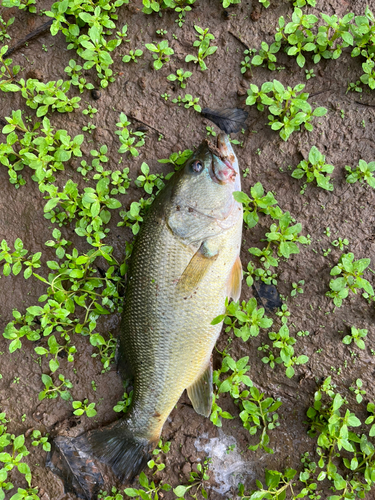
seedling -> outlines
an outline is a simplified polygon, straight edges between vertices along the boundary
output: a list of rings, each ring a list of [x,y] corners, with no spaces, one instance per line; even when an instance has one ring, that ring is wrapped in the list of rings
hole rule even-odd
[[[46,388],[40,392],[38,396],[38,400],[49,399],[55,399],[59,394],[63,400],[71,400],[72,398],[70,393],[68,389],[72,389],[73,385],[69,380],[67,380],[61,373],[58,378],[61,383],[59,385],[55,385],[52,379],[49,375],[42,374],[42,381]]]
[[[133,396],[133,391],[130,391],[129,394],[125,391],[122,397],[122,400],[117,403],[113,408],[114,411],[118,413],[120,412],[127,413],[131,404]]]
[[[293,89],[290,87],[285,88],[279,81],[273,79],[273,82],[265,82],[260,89],[252,83],[248,92],[248,96],[246,100],[246,104],[251,105],[257,104],[257,109],[263,111],[266,104],[271,114],[268,116],[269,124],[273,130],[280,130],[279,135],[285,142],[293,132],[300,129],[300,125],[304,124],[304,127],[309,131],[314,130],[311,121],[314,117],[319,117],[324,116],[327,112],[327,108],[319,107],[313,110],[307,100],[310,94],[306,93],[301,93],[305,86],[304,84],[298,84]],[[270,92],[273,95],[269,96]]]
[[[348,87],[347,88],[346,94],[350,91],[354,92],[362,93],[362,87],[360,87],[361,83],[361,81],[359,80],[354,83],[348,83]]]
[[[171,163],[175,166],[175,170],[179,170],[183,166],[193,153],[193,151],[188,149],[181,152],[182,151],[172,153],[168,159],[162,159],[157,161],[160,163]]]
[[[145,133],[140,131],[133,132],[131,128],[129,131],[128,126],[130,125],[130,121],[128,121],[127,117],[124,113],[120,113],[120,121],[115,125],[121,129],[115,132],[119,137],[119,139],[122,145],[118,151],[119,153],[123,153],[130,152],[131,156],[135,157],[139,156],[139,152],[137,148],[142,147],[145,143]]]
[[[87,116],[87,115],[91,118],[93,118],[94,114],[96,114],[98,111],[98,109],[93,107],[89,104],[88,103],[88,107],[82,111],[83,114]]]
[[[3,275],[8,276],[12,273],[15,277],[22,271],[22,266],[26,266],[23,274],[25,279],[29,279],[33,272],[33,269],[37,269],[41,267],[41,263],[40,260],[42,253],[40,252],[28,255],[28,250],[24,249],[22,240],[18,237],[14,243],[14,250],[12,253],[5,239],[3,239],[0,244],[0,265],[3,265]]]
[[[165,36],[168,32],[169,31],[162,29],[158,29],[160,30],[156,30],[156,34],[161,37]]]
[[[165,185],[159,175],[154,174],[150,174],[150,170],[148,165],[144,161],[141,166],[141,170],[142,174],[137,177],[135,183],[137,187],[143,187],[146,193],[151,195],[153,191],[156,186],[159,191]]]
[[[7,32],[7,29],[13,24],[15,19],[14,17],[10,18],[9,19],[6,23],[3,18],[0,15],[0,42],[4,42],[5,39],[9,39],[10,40],[11,38]]]
[[[174,54],[174,50],[168,46],[168,40],[163,40],[156,45],[151,43],[145,45],[148,50],[151,51],[154,59],[154,63],[153,64],[155,69],[158,70],[162,68],[163,64],[169,61],[171,59],[167,56]]]
[[[43,438],[40,431],[36,429],[34,429],[32,433],[32,437],[35,441],[32,441],[32,446],[37,446],[42,445],[43,450],[47,452],[51,451],[51,445],[48,441],[48,434],[46,434]]]
[[[199,63],[201,70],[203,71],[207,69],[204,59],[210,55],[214,54],[218,47],[216,46],[210,46],[210,41],[214,40],[214,36],[208,32],[209,28],[204,30],[196,25],[194,27],[198,34],[197,37],[199,38],[193,44],[194,47],[198,47],[198,52],[197,56],[192,55],[190,54],[185,57],[185,62],[194,62],[195,64]]]
[[[292,288],[291,295],[292,297],[296,296],[297,293],[301,293],[300,294],[304,293],[302,286],[306,283],[305,282],[304,280],[301,280],[297,283],[293,282],[292,284]]]
[[[105,340],[103,336],[99,334],[95,333],[95,334],[90,335],[90,344],[98,348],[99,353],[94,353],[90,356],[94,357],[100,356],[100,359],[103,365],[102,374],[110,370],[110,366],[115,360],[115,355],[116,347],[117,343],[115,338],[113,338],[112,334],[109,334],[109,339]]]
[[[348,297],[350,289],[355,295],[358,289],[362,289],[371,296],[374,296],[374,292],[370,283],[362,277],[364,270],[370,265],[370,259],[367,258],[354,261],[354,253],[348,253],[346,254],[342,254],[337,265],[333,267],[330,273],[333,276],[342,275],[338,278],[330,280],[329,284],[331,291],[327,292],[326,296],[332,298],[336,307],[341,307],[343,300]]]
[[[375,188],[375,180],[374,176],[375,166],[375,162],[366,163],[364,160],[360,159],[358,166],[352,169],[350,166],[346,166],[345,168],[349,174],[346,178],[347,182],[352,184],[358,181],[363,184],[364,180],[366,183],[373,188]]]
[[[339,247],[341,251],[343,251],[345,246],[348,246],[349,244],[349,243],[348,239],[344,238],[343,240],[340,236],[339,238],[331,242],[332,245],[336,247]]]
[[[153,500],[159,498],[160,491],[169,491],[173,488],[168,484],[164,484],[160,481],[157,486],[156,486],[154,481],[149,482],[144,472],[141,472],[138,480],[142,488],[138,489],[132,488],[126,488],[124,491],[125,494],[130,497],[136,497],[145,499],[149,500]],[[144,2],[149,0],[143,0]]]
[[[330,182],[330,176],[324,174],[330,174],[334,171],[334,166],[325,163],[325,156],[321,154],[317,148],[313,145],[309,153],[308,161],[303,160],[292,173],[292,177],[295,178],[300,179],[306,175],[306,182],[309,183],[316,180],[318,186],[326,190],[331,191],[333,190],[333,186]]]
[[[188,491],[189,494],[193,499],[198,500],[198,493],[200,492],[203,497],[207,500],[208,496],[207,492],[203,486],[205,481],[207,481],[210,479],[208,474],[209,464],[210,459],[206,459],[203,463],[197,463],[197,472],[190,472],[189,484],[188,486],[180,485],[173,489],[173,493],[178,497],[178,500],[181,500]],[[196,489],[194,494],[189,491],[193,488],[197,488]]]
[[[247,73],[245,72],[249,70],[251,73],[251,64],[250,60],[255,53],[256,53],[256,49],[248,49],[244,51],[244,54],[245,56],[243,61],[241,61],[241,72],[242,74]]]
[[[306,68],[305,73],[306,80],[308,80],[315,77],[316,76],[314,72],[314,69],[307,70]]]
[[[164,445],[161,438],[160,439],[156,448],[153,450],[152,455],[156,457],[157,458],[149,460],[147,464],[150,469],[156,468],[157,469],[154,471],[154,475],[155,474],[165,468],[165,464],[161,462],[161,454],[167,454],[170,450],[171,442],[167,441]]]
[[[87,132],[90,134],[97,128],[95,125],[90,122],[89,122],[87,126],[83,126],[82,129],[82,131]]]
[[[89,403],[88,405],[88,399],[85,399],[83,402],[79,401],[74,401],[73,400],[72,405],[75,410],[73,413],[75,415],[80,416],[86,413],[87,417],[93,417],[98,413],[95,409],[95,403]]]
[[[215,136],[217,135],[213,128],[214,127],[206,126],[206,132],[207,136]]]
[[[266,63],[269,70],[273,71],[277,69],[276,68],[275,62],[277,62],[276,56],[274,54],[280,50],[280,42],[275,42],[270,46],[265,42],[261,42],[261,50],[260,48],[259,53],[252,58],[251,63],[254,66],[260,66]]]
[[[178,98],[172,100],[173,103],[177,103],[180,106],[183,102],[184,104],[185,102],[184,107],[188,109],[188,108],[193,107],[194,110],[200,113],[201,111],[201,106],[197,103],[199,102],[199,98],[193,98],[191,94],[186,94],[184,98],[181,98],[181,96],[178,96]]]
[[[134,50],[136,51],[130,50],[129,49],[129,53],[123,57],[122,61],[126,63],[128,63],[131,61],[135,62],[136,64],[138,61],[137,57],[138,58],[139,58],[143,55],[143,51],[139,49]]]
[[[363,383],[361,379],[357,379],[354,386],[349,387],[349,390],[353,391],[356,395],[356,399],[359,404],[361,403],[363,399],[363,395],[367,394],[366,393],[366,391],[362,389]]]
[[[172,81],[178,81],[180,84],[181,88],[186,88],[187,83],[184,81],[186,80],[192,76],[192,73],[189,71],[185,71],[181,68],[176,71],[176,74],[170,74],[167,78],[167,80]]]
[[[351,329],[351,334],[344,337],[342,341],[344,344],[349,345],[354,341],[354,342],[360,349],[364,350],[365,348],[365,343],[363,339],[367,336],[368,330],[364,329],[356,329],[358,328],[352,326]]]

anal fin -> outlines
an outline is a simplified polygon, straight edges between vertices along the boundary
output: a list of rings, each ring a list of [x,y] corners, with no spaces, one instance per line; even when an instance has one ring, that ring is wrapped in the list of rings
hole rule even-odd
[[[188,395],[196,412],[201,415],[209,418],[211,411],[213,395],[213,378],[212,361],[210,360],[209,364],[203,373],[187,390]]]
[[[243,276],[242,267],[241,261],[239,256],[238,256],[233,266],[231,273],[229,277],[228,288],[228,296],[232,298],[234,301],[238,301],[240,297],[241,293],[241,284]]]

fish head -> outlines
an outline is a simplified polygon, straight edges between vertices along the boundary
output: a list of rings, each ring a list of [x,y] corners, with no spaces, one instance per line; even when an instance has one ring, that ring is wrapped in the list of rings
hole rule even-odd
[[[239,217],[242,217],[242,207],[234,200],[233,192],[241,189],[238,161],[229,140],[227,134],[219,134],[216,147],[205,140],[174,178],[174,185],[171,200],[172,204],[169,225],[174,232],[181,236],[189,234],[189,240],[192,241],[194,231],[201,236],[206,229],[207,237],[213,236],[222,230],[233,226]]]

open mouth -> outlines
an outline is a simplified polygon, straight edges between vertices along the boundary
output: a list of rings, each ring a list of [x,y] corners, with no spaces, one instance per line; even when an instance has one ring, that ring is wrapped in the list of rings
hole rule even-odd
[[[220,134],[217,139],[217,149],[220,154],[214,156],[213,161],[213,172],[215,177],[217,181],[223,183],[234,181],[237,174],[233,166],[234,160],[235,160],[233,154],[229,152],[226,144],[224,139],[222,138],[222,134]],[[217,159],[214,157],[217,156]]]

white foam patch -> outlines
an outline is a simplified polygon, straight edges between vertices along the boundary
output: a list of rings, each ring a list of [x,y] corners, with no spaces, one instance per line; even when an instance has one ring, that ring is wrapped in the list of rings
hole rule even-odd
[[[194,444],[198,451],[204,451],[211,460],[209,469],[213,474],[213,476],[218,485],[212,487],[213,490],[223,495],[233,487],[237,492],[239,482],[245,482],[245,478],[252,478],[254,475],[250,462],[246,462],[237,450],[237,443],[235,437],[227,435],[219,428],[219,437],[208,439],[208,435],[206,432],[197,438]]]

